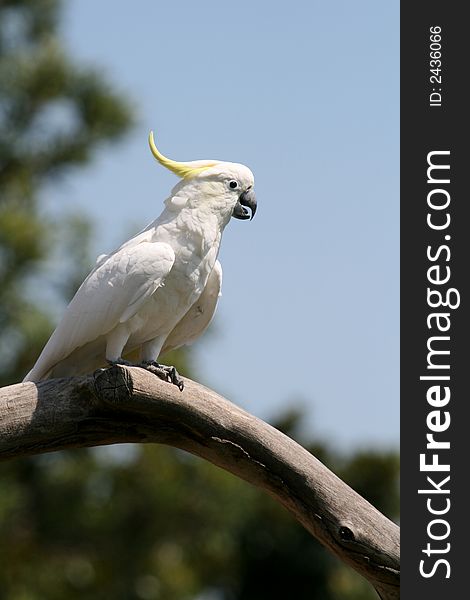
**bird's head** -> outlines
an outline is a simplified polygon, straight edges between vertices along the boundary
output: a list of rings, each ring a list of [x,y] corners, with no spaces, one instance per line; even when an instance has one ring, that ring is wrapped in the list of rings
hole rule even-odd
[[[241,164],[214,160],[201,160],[186,162],[179,162],[171,160],[160,153],[155,144],[152,131],[149,136],[149,144],[153,155],[158,162],[181,178],[181,182],[175,187],[169,200],[175,206],[187,206],[197,208],[203,211],[214,212],[222,216],[223,221],[227,222],[231,217],[244,220],[254,218],[257,206],[254,190],[254,177],[250,169]]]

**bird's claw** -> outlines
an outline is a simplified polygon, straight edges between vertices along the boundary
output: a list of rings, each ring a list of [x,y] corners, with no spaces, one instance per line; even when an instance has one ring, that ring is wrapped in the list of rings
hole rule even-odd
[[[127,366],[133,366],[133,363],[130,362],[126,360],[119,358],[121,359],[113,360],[108,360],[107,358],[107,362],[110,367],[118,365]]]
[[[116,365],[131,366],[138,366],[147,370],[156,375],[161,379],[177,386],[180,391],[183,391],[184,387],[184,382],[180,377],[175,367],[173,366],[162,365],[155,361],[144,361],[137,365],[134,363],[121,359],[113,361],[107,360],[109,366],[111,367]],[[107,369],[101,369],[98,371],[103,371]]]
[[[111,368],[115,366],[135,366],[130,362],[123,359],[112,360],[106,359],[107,367],[101,367],[97,369],[94,371],[94,375],[96,376],[100,373],[104,372]]]
[[[145,369],[156,375],[161,379],[177,386],[180,391],[183,391],[184,387],[184,382],[180,377],[175,367],[173,366],[162,365],[155,361],[143,361],[140,366]]]

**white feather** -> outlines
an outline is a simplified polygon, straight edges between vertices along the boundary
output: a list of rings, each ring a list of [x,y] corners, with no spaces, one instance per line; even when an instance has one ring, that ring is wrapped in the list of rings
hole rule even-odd
[[[24,381],[36,381],[43,378],[51,369],[75,350],[110,332],[120,323],[124,323],[134,316],[145,301],[150,296],[162,285],[174,262],[175,256],[171,247],[163,243],[143,242],[131,248],[125,247],[110,256],[93,270],[83,283],[70,303],[61,321],[49,340],[34,367],[26,377]]]
[[[208,279],[206,286],[198,299],[192,306],[171,332],[167,338],[162,349],[162,355],[166,352],[186,344],[192,344],[206,330],[213,318],[221,292],[222,278],[222,268],[220,262],[217,261]]]
[[[217,258],[223,230],[230,219],[241,190],[250,188],[253,184],[253,175],[245,166],[232,163],[220,163],[191,179],[181,181],[173,190],[164,210],[158,219],[111,254],[98,256],[95,268],[85,280],[68,306],[63,317],[25,381],[37,381],[50,377],[67,376],[88,372],[104,364],[108,360],[117,360],[139,347],[145,359],[156,360],[162,352],[194,341],[206,329],[214,314],[221,288],[222,270]],[[240,187],[235,191],[228,185],[235,178]]]

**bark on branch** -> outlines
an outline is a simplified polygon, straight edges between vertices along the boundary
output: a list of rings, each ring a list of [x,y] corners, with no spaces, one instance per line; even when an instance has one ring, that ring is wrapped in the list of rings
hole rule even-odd
[[[0,389],[0,458],[4,459],[68,448],[130,442],[153,442],[174,446],[199,456],[266,490],[283,505],[327,548],[369,580],[383,600],[399,599],[399,528],[330,471],[304,448],[271,426],[244,411],[209,389],[186,379],[184,392],[140,368],[114,367],[93,376],[51,380],[36,385],[32,383],[19,384]]]

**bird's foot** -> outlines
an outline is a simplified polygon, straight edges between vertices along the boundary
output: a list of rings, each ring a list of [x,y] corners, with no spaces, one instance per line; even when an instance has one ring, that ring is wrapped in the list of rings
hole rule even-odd
[[[99,368],[95,371],[95,375],[96,374],[106,371],[108,369],[117,365],[129,366],[133,366],[133,363],[130,362],[120,358],[116,360],[112,360],[106,359],[106,361],[108,366],[106,367]]]
[[[147,370],[156,375],[161,379],[177,386],[181,392],[184,388],[184,382],[180,377],[175,367],[171,366],[163,365],[155,361],[143,361],[139,366]]]
[[[116,360],[110,360],[106,359],[109,366],[111,367],[117,365],[129,366],[133,366],[133,363],[132,363],[121,358],[120,358]]]

